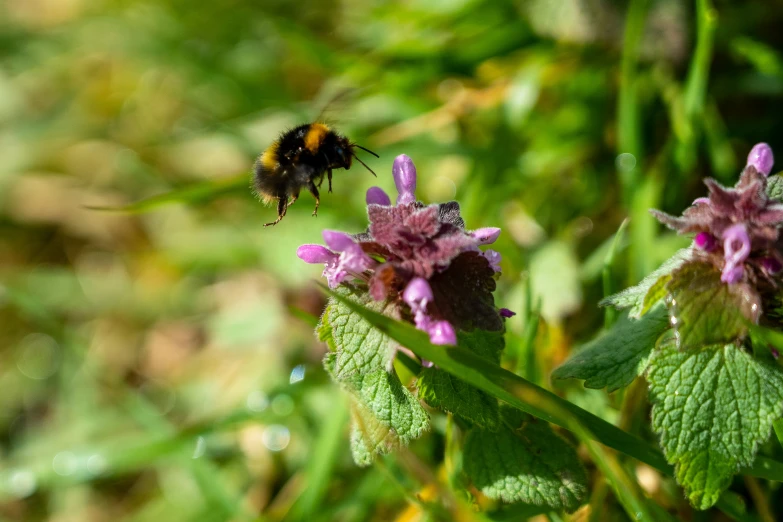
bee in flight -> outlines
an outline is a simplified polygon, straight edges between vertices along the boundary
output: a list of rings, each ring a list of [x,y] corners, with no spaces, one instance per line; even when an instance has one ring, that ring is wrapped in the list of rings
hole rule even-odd
[[[300,191],[305,188],[316,198],[315,208],[312,215],[316,216],[320,202],[319,189],[326,174],[329,185],[328,192],[332,193],[332,170],[341,168],[350,169],[353,157],[375,176],[376,175],[354,152],[355,147],[364,150],[377,157],[375,153],[350,141],[323,123],[317,122],[301,125],[284,133],[268,148],[259,156],[254,165],[254,187],[260,198],[266,203],[277,201],[277,219],[263,226],[274,226],[285,216],[287,209],[298,199]]]

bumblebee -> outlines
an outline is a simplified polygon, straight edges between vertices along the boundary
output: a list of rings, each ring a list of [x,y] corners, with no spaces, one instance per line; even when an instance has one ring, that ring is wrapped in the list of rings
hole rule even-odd
[[[286,214],[287,208],[297,200],[302,189],[306,189],[315,197],[316,203],[312,215],[316,216],[320,202],[319,189],[326,175],[329,185],[328,192],[332,193],[332,171],[339,168],[350,169],[353,157],[375,176],[376,175],[354,152],[355,147],[364,150],[377,157],[375,153],[350,141],[323,123],[317,122],[299,126],[284,133],[267,149],[259,156],[254,165],[254,187],[259,197],[266,203],[277,201],[277,219],[263,226],[275,226]]]

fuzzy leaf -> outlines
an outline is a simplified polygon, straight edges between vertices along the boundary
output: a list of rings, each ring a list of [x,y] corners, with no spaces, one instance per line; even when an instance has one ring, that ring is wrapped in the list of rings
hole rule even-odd
[[[489,497],[507,502],[522,502],[575,511],[587,494],[587,477],[574,448],[554,432],[547,423],[526,414],[504,407],[501,414],[503,423],[497,432],[474,428],[467,435],[463,452],[464,468],[476,487]]]
[[[641,314],[642,315],[646,314],[654,306],[668,295],[667,286],[668,282],[672,279],[672,274],[667,274],[660,277],[650,288],[643,298]]]
[[[439,408],[457,415],[472,423],[490,430],[497,429],[499,418],[498,401],[491,396],[442,370],[435,367],[427,368],[420,374],[417,384],[419,391],[419,397],[432,407]],[[478,330],[469,333],[459,332],[458,337],[459,346],[466,348],[486,359],[497,364],[500,362],[500,353],[504,346],[503,334],[499,332],[490,332]]]
[[[385,335],[344,304],[330,297],[329,303],[316,330],[319,340],[326,342],[330,350],[335,353],[333,373],[337,380],[341,380],[355,373],[363,374],[390,369],[394,353],[392,341]],[[388,314],[388,303],[374,301],[365,294],[354,293],[348,287],[340,286],[337,292],[374,311]]]
[[[769,176],[767,179],[767,183],[766,190],[767,196],[771,199],[779,201],[783,201],[783,178],[779,172],[778,174]]]
[[[685,248],[678,251],[657,269],[651,273],[635,286],[626,289],[620,292],[607,297],[598,303],[601,306],[610,306],[620,309],[630,308],[629,313],[629,317],[638,319],[655,303],[651,300],[655,293],[645,300],[651,290],[662,277],[670,274],[691,258],[691,248]]]
[[[588,388],[606,388],[609,393],[629,384],[646,369],[651,353],[660,337],[669,327],[667,312],[662,305],[638,320],[626,318],[620,321],[604,335],[590,342],[575,355],[553,372],[552,377],[556,379],[576,378],[584,380],[584,386]]]
[[[721,493],[730,485],[732,477],[740,467],[750,466],[753,462],[758,444],[768,439],[774,421],[783,414],[783,371],[754,359],[751,355],[731,344],[705,347],[699,350],[681,351],[672,342],[655,353],[651,361],[648,376],[652,406],[652,426],[659,435],[667,460],[676,467],[676,480],[684,487],[691,504],[700,509],[706,509],[715,504]]]
[[[406,445],[423,434],[429,428],[429,417],[413,394],[403,386],[395,373],[381,369],[371,373],[360,374],[356,373],[343,380],[336,379],[353,397],[352,418],[351,445],[354,461],[361,466],[369,465],[377,455],[384,454]],[[335,377],[336,354],[330,353],[325,358],[324,365],[328,373]]]
[[[747,321],[755,323],[760,315],[761,307],[759,295],[746,283],[730,284],[721,283],[720,272],[709,263],[694,261],[685,264],[673,273],[667,287],[670,294],[669,311],[671,322],[675,329],[678,347],[682,350],[697,348],[708,345],[734,342],[744,337],[747,333]]]
[[[498,429],[498,401],[487,394],[442,370],[434,367],[430,367],[423,370],[418,379],[419,397],[432,407],[439,408],[457,415],[474,424],[490,430]]]

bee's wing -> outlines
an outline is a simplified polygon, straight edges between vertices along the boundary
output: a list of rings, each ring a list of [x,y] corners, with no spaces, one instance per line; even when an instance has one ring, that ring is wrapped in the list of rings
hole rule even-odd
[[[327,120],[327,112],[334,112],[341,108],[349,98],[354,98],[364,89],[352,86],[348,86],[342,85],[335,88],[326,88],[322,89],[322,94],[317,95],[320,101],[321,109],[317,117],[312,121],[321,122]]]

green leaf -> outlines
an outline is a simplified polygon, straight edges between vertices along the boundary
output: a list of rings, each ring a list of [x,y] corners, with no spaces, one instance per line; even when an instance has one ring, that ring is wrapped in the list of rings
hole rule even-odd
[[[629,317],[638,319],[655,304],[654,298],[656,294],[654,293],[647,297],[651,290],[662,277],[670,274],[691,258],[691,248],[684,248],[675,253],[672,257],[663,263],[659,268],[652,272],[639,283],[620,292],[607,297],[599,302],[599,306],[612,306],[619,309],[630,308]]]
[[[436,367],[425,368],[418,378],[419,397],[431,406],[453,413],[474,424],[492,430],[496,430],[499,422],[499,410],[497,400],[460,379]],[[466,348],[487,360],[499,365],[501,352],[504,346],[503,332],[492,332],[479,330],[466,333],[461,331],[458,335],[458,345]]]
[[[344,379],[335,378],[336,353],[328,353],[324,362],[326,370],[353,396],[351,443],[353,457],[356,463],[361,466],[369,465],[377,455],[384,454],[406,445],[423,434],[429,427],[428,415],[414,395],[403,386],[396,374],[382,369],[371,373],[355,373]]]
[[[723,344],[737,341],[745,336],[748,330],[747,322],[755,323],[761,311],[760,298],[750,285],[743,283],[729,285],[721,282],[720,272],[709,263],[694,261],[685,264],[674,272],[667,286],[670,295],[669,308],[671,322],[675,329],[678,347],[683,350],[717,344]]]
[[[667,284],[672,278],[672,274],[666,274],[668,275],[661,276],[650,288],[643,298],[641,314],[642,315],[646,314],[654,306],[668,295]]]
[[[496,432],[474,428],[467,434],[464,449],[464,469],[476,487],[489,497],[507,502],[522,502],[539,505],[543,504],[573,512],[580,504],[587,494],[587,477],[574,448],[552,430],[548,424],[529,415],[504,407],[502,411],[503,426]]]
[[[772,175],[767,178],[766,195],[771,199],[779,201],[783,200],[783,177],[779,174]]]
[[[423,370],[418,379],[419,397],[429,405],[455,414],[476,425],[492,430],[497,429],[498,423],[498,403],[496,399],[442,370],[432,367]]]
[[[394,354],[393,341],[349,308],[346,304],[331,298],[316,330],[319,340],[326,342],[330,350],[335,353],[333,373],[336,380],[342,380],[355,373],[369,373],[381,370],[390,370]],[[380,313],[389,313],[391,307],[388,303],[375,301],[365,294],[354,291],[341,285],[337,292],[355,302]]]
[[[773,422],[783,414],[783,371],[759,361],[733,344],[706,347],[700,350],[681,351],[672,343],[665,346],[652,357],[648,374],[651,400],[653,404],[652,418],[653,428],[659,435],[667,460],[676,466],[675,479],[685,488],[687,496],[693,505],[700,509],[706,509],[715,504],[721,493],[730,485],[732,477],[740,468],[752,465],[758,444],[769,438]]]
[[[393,341],[380,330],[374,327],[344,301],[336,299],[332,296],[317,328],[318,338],[328,344],[331,351],[325,356],[324,364],[329,374],[353,396],[351,445],[353,457],[358,465],[369,465],[377,455],[387,453],[407,444],[428,429],[428,416],[416,397],[402,385],[392,366],[394,352]],[[341,286],[335,293],[359,305],[380,313],[392,313],[391,305],[374,301],[365,294]]]
[[[646,369],[651,353],[661,335],[669,328],[667,312],[663,306],[659,306],[650,313],[637,320],[627,318],[620,321],[604,335],[590,342],[575,355],[553,372],[552,377],[556,379],[576,378],[584,380],[584,386],[588,388],[606,388],[609,393],[629,384]]]

